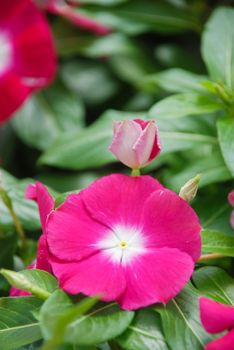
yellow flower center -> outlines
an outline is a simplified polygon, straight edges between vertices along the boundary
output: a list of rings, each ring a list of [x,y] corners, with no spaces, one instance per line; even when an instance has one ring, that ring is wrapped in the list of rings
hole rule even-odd
[[[127,246],[127,242],[125,241],[121,241],[120,244],[121,249],[122,248],[126,248]]]

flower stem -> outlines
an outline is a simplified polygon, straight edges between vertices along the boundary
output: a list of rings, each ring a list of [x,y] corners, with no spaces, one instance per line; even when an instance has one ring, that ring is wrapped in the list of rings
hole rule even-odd
[[[132,169],[131,174],[131,176],[140,176],[140,169]]]
[[[27,244],[27,242],[25,234],[22,226],[14,210],[12,201],[7,192],[7,191],[2,188],[0,188],[0,197],[2,200],[7,209],[8,209],[9,213],[11,216],[16,229],[16,231],[18,235],[21,242],[21,248],[24,249],[26,248]]]
[[[225,258],[226,256],[222,254],[218,253],[210,253],[212,254],[207,254],[201,255],[200,260],[199,258],[198,262],[205,262],[210,260],[217,259]]]

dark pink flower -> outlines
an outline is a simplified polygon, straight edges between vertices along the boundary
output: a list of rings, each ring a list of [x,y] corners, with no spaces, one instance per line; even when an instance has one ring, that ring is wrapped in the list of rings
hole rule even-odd
[[[232,190],[229,194],[228,196],[228,200],[232,207],[234,208],[234,190]],[[231,214],[230,223],[233,228],[234,228],[234,209]]]
[[[142,168],[151,162],[159,153],[161,149],[158,131],[155,121],[146,121],[138,119],[128,120],[114,123],[114,135],[112,143],[109,148],[112,153],[124,164],[131,168],[136,169]]]
[[[207,332],[212,333],[218,333],[222,332],[226,330],[229,332],[221,337],[211,342],[206,345],[206,350],[233,350],[234,338],[234,307],[222,304],[204,297],[200,297],[200,313],[201,321],[203,325]]]
[[[88,30],[96,34],[101,35],[105,35],[110,33],[111,29],[97,21],[85,15],[80,13],[78,9],[72,6],[70,6],[63,0],[45,0],[44,3],[44,7],[49,11],[54,14],[62,16],[67,19],[75,25],[80,28]],[[76,7],[78,7],[78,3],[76,3]]]
[[[46,20],[42,14],[31,0],[9,0],[1,2],[0,19],[0,124],[8,119],[33,91],[48,84],[54,76],[56,65],[55,53],[51,34]]]
[[[82,293],[86,295],[93,295],[101,293],[104,301],[116,300],[125,309],[135,309],[159,302],[165,303],[178,294],[190,278],[194,268],[194,262],[200,257],[201,245],[200,233],[201,227],[197,216],[190,205],[173,192],[165,188],[157,181],[150,176],[132,177],[118,174],[114,174],[100,179],[78,194],[70,195],[63,204],[49,215],[47,223],[46,235],[50,254],[50,262],[54,273],[63,289],[72,294]]]
[[[45,233],[45,227],[48,215],[54,207],[54,201],[48,191],[46,187],[39,182],[35,182],[37,183],[28,185],[25,193],[25,197],[32,200],[36,201],[38,205],[43,234],[41,236],[38,243],[38,248],[36,260],[30,264],[27,268],[30,269],[40,269],[46,271],[50,273],[51,271],[51,266],[49,262],[49,255],[48,251],[46,238]],[[30,293],[20,290],[16,288],[10,288],[10,296],[19,296],[30,295]]]

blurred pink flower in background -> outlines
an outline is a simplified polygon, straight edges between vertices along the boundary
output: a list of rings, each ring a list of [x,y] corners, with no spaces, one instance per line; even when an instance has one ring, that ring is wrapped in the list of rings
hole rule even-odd
[[[200,297],[200,313],[201,321],[204,327],[208,333],[220,333],[226,330],[229,332],[214,341],[207,344],[205,350],[233,350],[234,346],[234,306],[225,305],[204,297]]]
[[[161,149],[158,131],[155,121],[146,121],[139,119],[135,119],[133,120],[129,120],[114,122],[114,133],[113,140],[109,148],[112,153],[124,164],[129,167],[133,169],[138,169],[143,167],[149,164],[159,153]]]
[[[36,260],[31,263],[27,268],[30,269],[40,269],[46,271],[50,273],[51,271],[51,267],[49,261],[49,256],[46,239],[45,234],[45,228],[47,217],[54,207],[54,201],[48,191],[46,187],[39,182],[36,182],[36,184],[31,184],[27,187],[25,195],[26,198],[36,201],[38,205],[43,234],[41,236],[38,243],[38,248]],[[30,295],[30,293],[20,290],[16,288],[12,287],[10,290],[10,296],[21,296]]]
[[[46,20],[41,12],[31,0],[7,0],[1,2],[0,21],[0,124],[8,119],[20,106],[32,92],[47,85],[53,79],[56,68],[56,57],[52,38],[49,27]]]
[[[50,12],[56,15],[62,16],[67,19],[75,25],[80,28],[88,30],[96,34],[101,35],[105,35],[110,33],[111,29],[97,21],[79,12],[78,6],[80,6],[78,2],[76,2],[75,6],[71,6],[68,4],[63,0],[40,0],[39,2],[41,3],[43,7],[47,9]]]
[[[234,190],[233,190],[229,193],[228,198],[228,200],[231,205],[233,208],[234,209]],[[230,223],[233,229],[234,229],[234,210],[233,210],[231,214]]]
[[[118,174],[114,174],[102,178],[77,194],[68,196],[65,202],[50,214],[47,221],[46,236],[50,253],[49,257],[53,272],[59,281],[60,287],[70,294],[82,293],[86,295],[93,295],[101,293],[104,301],[116,300],[123,309],[132,310],[155,303],[166,303],[178,294],[191,277],[195,262],[200,257],[201,247],[200,231],[201,227],[197,216],[190,205],[173,192],[165,188],[156,180],[149,176],[140,176],[134,177]]]

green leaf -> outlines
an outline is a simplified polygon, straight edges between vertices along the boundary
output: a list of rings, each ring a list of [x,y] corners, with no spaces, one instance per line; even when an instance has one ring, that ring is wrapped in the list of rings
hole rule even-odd
[[[24,345],[29,344],[38,340],[42,338],[40,330],[39,323],[34,317],[32,312],[36,311],[41,305],[41,301],[33,297],[15,297],[13,298],[0,298],[0,348],[5,350],[16,349]]]
[[[57,143],[45,152],[40,159],[40,163],[70,169],[74,169],[78,170],[97,167],[117,161],[108,148],[112,140],[113,130],[113,120],[119,120],[139,118],[148,119],[147,114],[114,111],[110,110],[104,113],[97,121],[78,135],[60,137]],[[160,135],[162,143],[162,153],[175,151],[192,148],[204,144],[217,144],[216,138],[212,136],[203,134],[194,130],[195,128],[194,122],[190,120],[187,121],[183,120],[180,125],[176,119],[169,123],[165,120],[159,119],[157,123],[159,127]],[[193,128],[193,133],[185,129],[190,129],[190,124]]]
[[[202,55],[211,76],[215,81],[220,82],[226,84],[230,88],[234,89],[234,28],[233,24],[234,20],[234,9],[227,7],[220,7],[215,10],[212,14],[207,23],[202,37]]]
[[[171,92],[186,93],[190,92],[195,93],[202,93],[206,92],[201,83],[208,80],[208,77],[195,74],[191,72],[181,69],[177,68],[173,68],[158,73],[147,76],[144,80],[144,84],[153,84],[157,86],[166,91]]]
[[[178,161],[163,172],[163,177],[165,185],[173,190],[178,191],[189,179],[198,174],[201,176],[201,180],[199,184],[199,188],[206,186],[213,183],[222,182],[228,180],[232,178],[231,174],[225,164],[218,148],[214,147],[207,148],[202,148],[200,147],[197,153],[188,151],[186,155],[183,154]],[[180,162],[182,157],[182,166],[179,167],[179,160]]]
[[[65,83],[75,94],[82,97],[86,103],[91,104],[97,104],[102,103],[109,99],[117,93],[119,86],[118,82],[113,77],[107,67],[97,61],[87,61],[78,60],[69,62],[63,65],[61,69],[61,73]]]
[[[163,1],[152,2],[148,0],[143,1],[139,0],[134,0],[134,2],[130,1],[113,7],[109,7],[107,12],[104,8],[96,7],[87,7],[85,12],[82,7],[83,13],[91,16],[105,24],[111,28],[120,30],[120,31],[131,34],[136,34],[147,31],[153,31],[167,33],[182,32],[189,29],[197,31],[200,26],[197,20],[190,12]]]
[[[3,268],[9,268],[9,269],[13,268],[13,258],[17,245],[17,238],[15,234],[11,232],[8,232],[4,233],[0,233],[0,267]]]
[[[83,316],[80,316],[79,304],[73,306],[67,295],[62,292],[63,291],[58,290],[48,299],[41,309],[40,318],[42,325],[42,332],[46,339],[51,339],[51,337],[54,333],[56,329],[56,324],[59,324],[58,330],[62,326],[64,336],[63,341],[66,343],[78,344],[86,346],[101,343],[120,335],[127,327],[131,322],[134,316],[134,313],[120,310],[116,304],[105,304],[97,305],[94,310],[91,311]],[[72,310],[74,307],[78,309],[77,316]],[[66,317],[72,312],[73,319]]]
[[[168,348],[165,340],[162,331],[161,323],[158,315],[154,311],[145,309],[137,312],[133,322],[129,325],[127,329],[121,336],[117,338],[118,343],[125,349],[130,350],[168,350]]]
[[[227,201],[228,190],[219,186],[214,189],[213,193],[209,192],[209,196],[207,195],[200,196],[200,200],[194,201],[193,206],[199,217],[203,229],[211,231],[216,231],[225,232],[232,236],[233,236],[233,230],[230,225],[231,207]]]
[[[18,272],[13,271],[4,269],[1,269],[0,271],[2,275],[6,278],[11,285],[17,288],[31,293],[41,299],[46,300],[54,290],[58,288],[58,284],[56,279],[52,275],[45,271],[41,270],[33,269],[29,269]]]
[[[26,230],[39,230],[41,227],[38,211],[37,205],[33,201],[25,199],[24,193],[26,188],[27,184],[34,182],[35,181],[31,179],[18,181],[16,178],[15,182],[10,184],[7,180],[5,184],[5,189],[7,190],[8,194],[11,199],[15,211],[21,223]],[[5,231],[14,229],[14,225],[11,217],[7,209],[0,199],[0,230],[1,228]],[[3,177],[3,181],[5,181],[6,177],[4,172]]]
[[[231,235],[221,232],[217,231],[203,230],[201,234],[202,240],[202,252],[205,253],[218,253],[222,254],[226,256],[234,257],[234,236],[229,236]]]
[[[48,329],[43,326],[45,336],[49,338],[49,341],[44,345],[43,350],[52,350],[57,348],[63,341],[66,330],[70,323],[80,317],[90,309],[97,303],[97,298],[86,298],[81,301],[77,304],[69,307],[69,300],[67,296],[61,290],[57,290],[45,304],[41,310],[40,317],[43,323],[47,326],[48,318],[51,320],[51,316],[47,313],[51,312],[55,317],[53,323],[50,322],[49,325],[53,327]],[[59,311],[55,311],[55,316],[54,314],[54,310],[56,306],[57,309],[58,301],[63,303]]]
[[[234,178],[234,119],[228,118],[224,118],[226,119],[219,119],[217,124],[218,132],[218,137],[220,144],[221,150],[225,161],[227,165],[233,176]]]
[[[40,92],[28,100],[20,110],[12,121],[13,126],[18,135],[27,145],[32,146],[41,150],[44,150],[53,144],[60,134],[67,132],[71,133],[81,130],[84,123],[83,121],[84,115],[84,108],[80,99],[67,89],[60,83],[57,83],[52,86]]]
[[[156,117],[161,119],[165,118],[166,119],[179,118],[190,115],[197,115],[201,114],[212,113],[222,109],[222,105],[216,101],[211,97],[203,95],[196,93],[184,93],[182,94],[178,94],[170,96],[162,100],[154,105],[151,109],[149,113],[152,119]]]
[[[125,330],[131,322],[134,316],[134,312],[130,312],[121,310],[119,308],[116,304],[109,304],[107,305],[102,305],[95,308],[95,310],[84,316],[78,319],[68,326],[65,335],[65,342],[71,342],[76,344],[87,345],[98,344],[114,338],[124,332]]]
[[[229,276],[225,271],[219,268],[211,266],[213,267],[204,267],[197,270],[193,275],[193,281],[196,286],[203,295],[210,298],[222,303],[232,305],[234,306],[234,279]]]
[[[162,321],[163,330],[166,338],[167,342],[171,349],[176,350],[192,350],[203,350],[206,343],[210,341],[212,337],[206,333],[200,321],[199,313],[198,300],[198,291],[189,283],[178,296],[170,301],[164,308],[156,309],[160,314]]]

